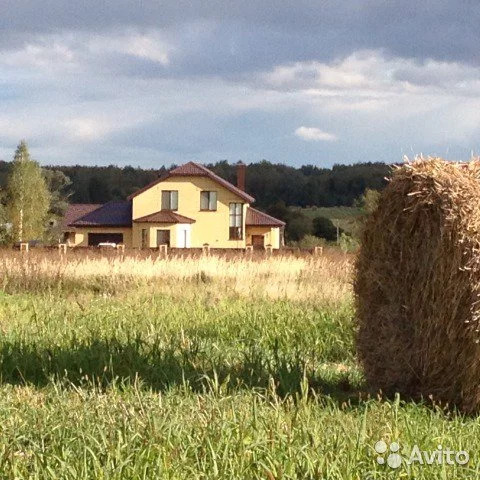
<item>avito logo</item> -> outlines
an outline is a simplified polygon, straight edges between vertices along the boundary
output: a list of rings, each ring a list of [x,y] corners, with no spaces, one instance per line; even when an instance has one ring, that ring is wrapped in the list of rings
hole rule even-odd
[[[468,463],[470,458],[468,452],[463,450],[457,451],[442,447],[442,445],[438,445],[437,449],[432,451],[425,451],[420,449],[418,445],[414,445],[408,455],[404,452],[403,456],[400,452],[400,444],[396,442],[389,444],[382,440],[375,442],[374,449],[377,454],[377,463],[382,465],[386,463],[391,468],[395,469],[400,467],[404,463],[407,465],[417,464],[422,465],[464,465]]]

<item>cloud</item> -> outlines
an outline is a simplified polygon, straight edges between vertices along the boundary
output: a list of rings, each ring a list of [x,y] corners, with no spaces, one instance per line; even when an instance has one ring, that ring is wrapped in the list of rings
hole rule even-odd
[[[62,0],[7,2],[0,18],[0,158],[10,158],[17,141],[25,136],[44,163],[129,163],[152,166],[191,159],[210,162],[221,158],[327,164],[375,159],[396,161],[405,153],[420,152],[468,156],[480,137],[480,58],[478,54],[480,3],[466,2],[460,10],[454,0],[397,1],[367,0],[347,0],[336,4],[311,0],[284,0],[273,11],[268,3],[246,0],[242,2],[170,0],[164,2],[124,0],[70,2]],[[323,141],[321,150],[315,141]]]
[[[480,88],[480,67],[465,64],[457,62],[440,62],[430,59],[424,62],[419,62],[412,58],[393,57],[386,55],[382,50],[360,50],[330,62],[298,62],[277,66],[266,72],[262,72],[257,75],[257,80],[267,86],[281,90],[297,90],[351,92],[379,94],[380,92],[393,93],[423,91],[437,89],[463,91],[466,95],[473,89],[477,92]]]
[[[0,158],[10,158],[17,141],[23,137],[47,157],[39,160],[48,163],[126,163],[154,165],[173,162],[180,163],[188,159],[209,162],[223,158],[253,160],[264,158],[285,162],[314,163],[384,159],[399,160],[403,154],[456,152],[455,155],[468,155],[480,133],[480,68],[457,62],[419,61],[386,55],[383,51],[358,51],[330,62],[299,62],[283,64],[248,75],[220,76],[171,74],[181,50],[164,36],[144,33],[169,59],[165,65],[162,52],[157,61],[126,52],[130,45],[125,39],[138,37],[132,32],[117,33],[110,37],[106,35],[76,39],[69,36],[46,37],[35,46],[9,52],[0,59],[0,69],[5,66],[1,80],[10,93],[3,97],[0,118]],[[129,71],[155,64],[163,74],[135,75]],[[127,56],[130,61],[115,69],[114,63],[124,61]],[[292,140],[291,131],[305,143]],[[321,153],[315,144],[323,141]],[[16,65],[14,60],[24,59]]]
[[[333,134],[324,131],[318,128],[314,127],[309,127],[301,126],[294,131],[295,135],[300,138],[307,141],[337,141],[337,136]]]
[[[102,121],[98,118],[72,118],[65,121],[65,130],[68,138],[72,140],[87,141],[101,138],[111,131],[110,125],[106,121]]]
[[[128,32],[121,34],[95,36],[87,36],[86,41],[87,47],[85,55],[95,55],[100,57],[104,54],[123,54],[147,60],[164,65],[168,65],[170,60],[170,55],[173,49],[162,37],[159,32],[152,31],[148,33],[141,34],[134,31]]]
[[[115,0],[71,2],[64,0],[18,0],[14,2],[4,2],[0,19],[0,49],[30,43],[39,36],[68,33],[112,36],[122,32],[136,30],[140,36],[147,32],[159,32],[183,50],[176,68],[183,73],[229,75],[233,73],[251,72],[291,62],[319,61],[330,62],[336,58],[346,56],[357,50],[382,50],[395,57],[413,58],[422,61],[430,58],[439,61],[457,61],[478,65],[480,61],[478,53],[480,9],[478,2],[464,1],[460,9],[456,0],[424,0],[420,6],[417,0],[346,0],[342,2],[320,2],[313,0],[284,0],[272,9],[270,3],[250,0],[234,3],[221,0],[209,0],[193,2],[189,0],[143,1],[140,6],[137,0]]]

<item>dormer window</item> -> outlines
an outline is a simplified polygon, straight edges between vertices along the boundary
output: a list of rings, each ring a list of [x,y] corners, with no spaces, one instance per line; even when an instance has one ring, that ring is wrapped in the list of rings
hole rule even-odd
[[[162,210],[178,210],[178,191],[174,190],[162,190],[161,207]]]
[[[200,210],[203,211],[216,211],[217,209],[217,192],[215,191],[202,191],[200,194]]]

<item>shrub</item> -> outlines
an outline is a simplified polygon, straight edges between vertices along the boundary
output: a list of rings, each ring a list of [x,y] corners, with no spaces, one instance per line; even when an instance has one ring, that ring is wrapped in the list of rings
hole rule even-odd
[[[307,249],[308,248],[313,248],[317,246],[325,246],[326,242],[326,240],[322,238],[319,238],[313,235],[307,235],[303,237],[303,239],[297,242],[291,242],[291,246],[294,247],[303,248]]]
[[[297,242],[307,235],[311,233],[311,220],[305,215],[300,212],[295,212],[287,221],[285,234],[288,241],[292,241]]]
[[[323,238],[328,241],[335,241],[337,238],[337,229],[333,223],[330,219],[322,216],[318,216],[313,219],[313,232],[315,236]]]
[[[339,241],[339,245],[341,249],[344,253],[353,252],[357,250],[359,246],[359,242],[353,237],[346,234],[342,232]]]

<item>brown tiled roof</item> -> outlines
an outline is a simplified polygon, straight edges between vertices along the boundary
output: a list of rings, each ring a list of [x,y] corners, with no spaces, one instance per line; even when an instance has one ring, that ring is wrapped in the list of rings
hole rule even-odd
[[[69,225],[73,223],[80,218],[98,208],[103,204],[69,204],[62,220],[62,228],[67,229]]]
[[[184,176],[206,176],[205,170],[206,168],[199,165],[194,162],[189,162],[185,164],[175,168],[169,171],[169,175]]]
[[[163,210],[132,220],[135,222],[156,223],[194,223],[195,220],[172,211]]]
[[[246,216],[246,226],[269,226],[280,227],[285,226],[285,222],[275,218],[265,213],[248,206]]]
[[[104,204],[82,216],[69,224],[70,226],[79,227],[131,227],[132,223],[132,201],[112,201]]]
[[[253,203],[255,199],[245,192],[214,173],[210,170],[202,165],[192,162],[188,162],[188,163],[173,169],[165,175],[157,179],[153,182],[132,194],[128,197],[129,201],[131,199],[155,185],[171,177],[178,176],[202,176],[207,177],[218,183],[244,200],[249,203]]]

